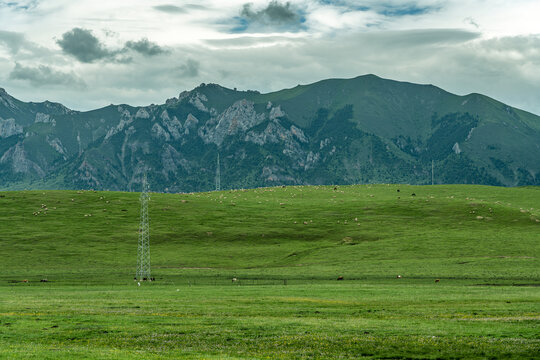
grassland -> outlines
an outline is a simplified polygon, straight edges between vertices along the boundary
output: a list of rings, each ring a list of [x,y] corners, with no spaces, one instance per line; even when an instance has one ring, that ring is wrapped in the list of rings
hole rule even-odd
[[[365,185],[341,187],[290,187],[189,194],[153,194],[150,206],[153,275],[158,281],[138,285],[134,280],[139,207],[138,194],[85,191],[38,191],[0,192],[0,239],[3,246],[2,269],[0,276],[0,358],[94,358],[285,359],[302,358],[534,358],[540,356],[540,189],[475,186],[445,186]]]

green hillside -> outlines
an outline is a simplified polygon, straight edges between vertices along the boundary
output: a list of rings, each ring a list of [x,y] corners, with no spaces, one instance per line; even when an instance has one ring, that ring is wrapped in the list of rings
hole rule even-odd
[[[279,187],[191,194],[151,194],[150,208],[152,274],[157,281],[139,285],[134,281],[139,213],[138,193],[79,191],[38,191],[0,192],[0,233],[4,250],[0,280],[0,358],[19,359],[169,359],[329,359],[358,358],[535,358],[540,352],[540,291],[540,208],[539,187],[364,185],[344,186]]]
[[[339,274],[349,278],[392,277],[399,273],[410,277],[497,278],[538,279],[538,260],[530,254],[539,251],[538,232],[540,228],[540,192],[537,187],[512,189],[480,186],[441,186],[366,185],[360,186],[283,187],[186,194],[153,194],[150,205],[152,248],[152,259],[156,276],[165,278],[190,274],[209,276],[239,274],[283,278],[311,278],[332,279]],[[1,234],[10,255],[4,261],[3,279],[45,276],[60,282],[82,274],[93,274],[90,278],[99,282],[95,275],[104,274],[112,280],[122,282],[133,273],[138,224],[138,193],[79,191],[24,191],[0,193]],[[195,272],[190,268],[205,268]]]

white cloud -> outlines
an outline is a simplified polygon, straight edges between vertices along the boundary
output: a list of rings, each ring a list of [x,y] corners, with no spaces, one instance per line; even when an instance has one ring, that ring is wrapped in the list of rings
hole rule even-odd
[[[374,73],[383,77],[422,83],[431,83],[458,94],[480,92],[512,105],[540,114],[540,103],[534,94],[540,93],[540,24],[535,17],[540,13],[540,2],[533,0],[502,1],[460,0],[375,1],[365,0],[360,7],[357,1],[290,0],[276,2],[278,10],[290,10],[294,19],[301,21],[301,27],[292,28],[270,21],[267,12],[271,0],[185,1],[133,0],[129,2],[82,0],[50,0],[0,3],[0,81],[7,90],[25,101],[55,100],[77,109],[89,109],[113,102],[138,104],[159,103],[183,90],[192,88],[201,82],[215,82],[242,89],[255,89],[265,92],[332,77],[352,77],[367,73]],[[120,50],[129,45],[131,62],[108,61],[106,57],[94,63],[83,63],[63,52],[59,45],[63,35],[75,28],[88,29],[104,49]],[[16,79],[9,75],[18,63],[20,69],[33,69],[34,78],[57,80],[55,86],[42,84],[38,94],[29,81],[22,81],[20,70]],[[245,3],[252,3],[246,16],[266,19],[263,25],[237,28]],[[69,76],[88,88],[71,89],[68,85]],[[159,61],[144,54],[159,54]]]

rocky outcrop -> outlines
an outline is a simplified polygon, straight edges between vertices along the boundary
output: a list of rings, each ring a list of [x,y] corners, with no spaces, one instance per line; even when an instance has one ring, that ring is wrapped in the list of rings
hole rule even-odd
[[[167,129],[170,134],[174,140],[177,140],[181,138],[181,135],[183,131],[183,127],[179,120],[178,120],[175,115],[171,120],[167,111],[168,110],[164,110],[161,115],[161,117],[163,124]]]
[[[6,138],[15,135],[22,134],[23,132],[23,128],[22,126],[17,124],[13,118],[8,119],[4,119],[0,118],[0,138]]]
[[[308,140],[305,135],[303,131],[299,128],[293,125],[292,125],[290,129],[291,133],[301,142],[304,143],[308,143]]]
[[[28,159],[26,152],[24,150],[23,144],[19,142],[14,146],[10,148],[4,153],[0,159],[0,164],[10,164],[12,169],[15,173],[32,174],[36,174],[40,177],[46,176],[43,170],[39,165],[32,161]]]
[[[245,137],[245,141],[254,143],[259,145],[263,145],[269,143],[278,143],[288,138],[290,134],[288,134],[287,130],[278,122],[269,122],[265,129],[261,132],[259,132],[252,130],[247,133]]]
[[[188,102],[200,111],[208,113],[212,116],[217,116],[218,112],[212,107],[208,108],[205,104],[208,100],[207,96],[197,91],[193,91],[189,92],[184,92],[179,95],[179,102],[185,98],[189,98]]]
[[[4,106],[10,109],[18,109],[14,101],[14,98],[9,95],[5,90],[4,88],[0,88],[0,106]]]
[[[118,110],[121,114],[120,120],[117,126],[113,127],[110,128],[107,132],[104,138],[104,140],[106,140],[118,133],[122,131],[129,125],[133,122],[133,118],[128,110],[124,110],[123,108],[119,107]],[[140,116],[145,116],[146,114],[149,118],[149,114],[145,111],[140,114]]]
[[[168,132],[161,127],[158,123],[154,123],[151,130],[152,131],[152,135],[153,137],[161,140],[166,142],[170,140],[170,136]]]
[[[146,119],[150,118],[150,114],[148,112],[145,108],[140,108],[135,115],[135,118],[139,118]]]
[[[55,137],[57,138],[50,139],[50,137],[48,135],[46,139],[48,144],[60,154],[61,154],[65,161],[66,159],[67,161],[67,152],[65,148],[61,142],[59,138]]]
[[[259,114],[255,111],[253,102],[244,99],[236,102],[222,113],[217,116],[217,118],[210,121],[204,126],[199,129],[199,134],[205,143],[213,143],[220,146],[224,140],[226,136],[229,136],[244,132],[260,124],[265,120],[266,116],[265,114]],[[214,122],[218,125],[213,126]]]
[[[52,123],[53,127],[54,126],[56,125],[56,121],[54,119],[53,120],[49,114],[46,114],[39,112],[35,114],[35,123]]]

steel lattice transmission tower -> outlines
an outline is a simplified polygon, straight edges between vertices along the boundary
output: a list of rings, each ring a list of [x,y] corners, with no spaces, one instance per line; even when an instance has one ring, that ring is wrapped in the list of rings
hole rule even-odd
[[[218,152],[217,159],[216,176],[215,183],[216,191],[220,191],[220,161],[219,154]]]
[[[142,191],[140,197],[140,202],[141,206],[138,245],[137,264],[136,279],[141,280],[151,280],[150,255],[149,228],[149,224],[148,203],[150,199],[149,190],[146,174],[143,176]]]

